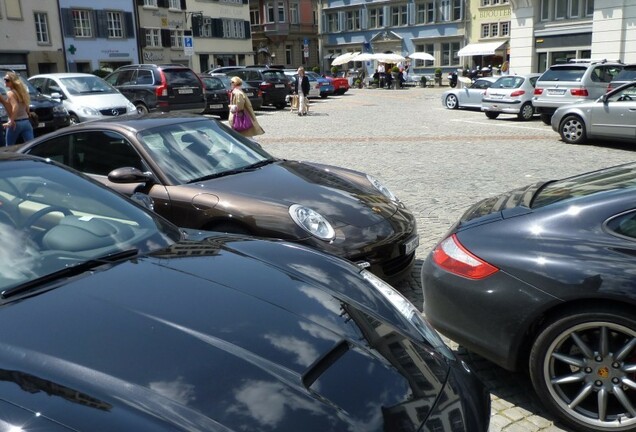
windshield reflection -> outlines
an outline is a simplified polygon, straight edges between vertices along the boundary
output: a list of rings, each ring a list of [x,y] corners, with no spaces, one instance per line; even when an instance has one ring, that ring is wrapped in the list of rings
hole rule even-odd
[[[238,170],[263,161],[274,158],[256,145],[251,145],[248,141],[233,135],[216,122],[209,120],[201,120],[177,124],[172,124],[142,131],[138,135],[139,140],[161,169],[172,184],[186,184],[195,180],[217,175],[227,172]]]
[[[43,160],[0,160],[0,255],[0,292],[58,271],[101,257],[118,252],[133,249],[142,254],[166,247],[179,239],[181,235],[177,228],[123,198],[118,194]]]

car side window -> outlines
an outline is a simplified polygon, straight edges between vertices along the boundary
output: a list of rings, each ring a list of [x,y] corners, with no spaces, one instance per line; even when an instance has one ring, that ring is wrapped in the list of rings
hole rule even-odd
[[[632,85],[622,90],[611,95],[607,100],[609,102],[636,102],[636,85]]]
[[[609,230],[619,235],[629,237],[636,240],[636,212],[631,212],[626,214],[620,215],[608,221],[606,225]]]
[[[115,72],[104,78],[105,81],[114,86],[117,85],[117,80],[120,74],[120,72]]]
[[[139,85],[149,85],[153,84],[153,76],[152,71],[148,70],[138,70],[137,73],[136,84]]]
[[[134,79],[135,71],[131,69],[132,70],[124,70],[119,73],[117,80],[115,84],[116,86],[120,86],[129,85],[133,84]],[[113,83],[108,82],[111,84]]]
[[[71,150],[72,134],[59,136],[41,143],[37,146],[29,150],[28,154],[50,159],[73,168],[77,169]]]

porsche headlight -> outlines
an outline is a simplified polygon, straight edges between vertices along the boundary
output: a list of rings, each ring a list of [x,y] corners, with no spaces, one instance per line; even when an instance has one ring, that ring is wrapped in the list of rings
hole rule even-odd
[[[335,236],[335,231],[329,222],[319,213],[311,209],[311,208],[296,204],[289,207],[289,212],[294,222],[314,236],[319,238],[322,240],[331,241]]]
[[[372,185],[383,195],[392,201],[397,202],[399,201],[397,197],[380,181],[374,177],[370,175],[367,174],[367,178]]]
[[[430,345],[434,347],[439,352],[450,359],[455,359],[454,355],[435,330],[422,317],[419,311],[404,296],[391,286],[378,277],[366,270],[362,270],[360,274],[365,279],[385,297],[395,308],[398,312],[408,320]]]

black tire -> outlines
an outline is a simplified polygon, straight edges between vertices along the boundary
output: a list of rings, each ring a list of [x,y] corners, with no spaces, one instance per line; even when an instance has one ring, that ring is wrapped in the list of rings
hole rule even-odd
[[[579,116],[573,115],[567,115],[561,122],[559,126],[559,132],[563,141],[570,144],[583,144],[586,140],[586,128],[584,122]]]
[[[148,114],[149,111],[145,104],[141,103],[137,103],[139,104],[136,104],[136,109],[138,114],[143,115]]]
[[[453,94],[450,94],[446,96],[445,100],[445,104],[446,108],[451,109],[455,109],[459,108],[459,105],[458,101],[457,96]]]
[[[287,104],[285,103],[277,103],[279,104],[275,104],[275,108],[279,110],[283,109],[285,108]]]
[[[528,121],[532,119],[534,115],[534,108],[530,102],[525,102],[521,107],[517,116],[519,120],[526,121]]]
[[[543,123],[547,125],[551,125],[551,122],[552,114],[540,114],[540,117]]]
[[[498,118],[499,114],[498,112],[486,111],[485,114],[488,119],[494,119]]]
[[[636,339],[636,319],[622,310],[597,308],[597,310],[582,310],[563,315],[545,326],[540,332],[532,348],[529,364],[531,380],[540,400],[557,416],[577,431],[600,432],[615,432],[636,431],[636,416],[626,406],[636,407],[636,389],[631,384],[634,380],[634,372],[627,368],[636,360]]]
[[[69,117],[70,125],[79,124],[80,122],[80,120],[76,114],[72,113],[71,113]]]
[[[320,96],[322,99],[326,99],[328,96],[329,95],[325,93],[321,93]]]

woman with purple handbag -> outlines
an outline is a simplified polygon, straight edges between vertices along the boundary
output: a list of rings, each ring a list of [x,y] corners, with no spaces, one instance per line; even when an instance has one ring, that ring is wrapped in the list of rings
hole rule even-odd
[[[240,77],[235,76],[230,79],[232,87],[230,110],[229,119],[228,119],[230,127],[245,136],[249,137],[263,134],[265,132],[258,123],[249,99],[241,89],[242,81]]]

